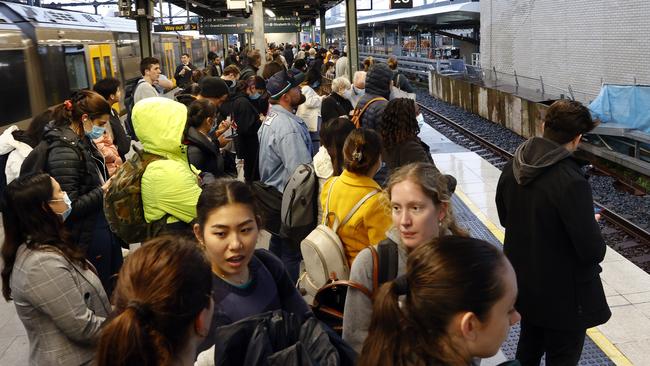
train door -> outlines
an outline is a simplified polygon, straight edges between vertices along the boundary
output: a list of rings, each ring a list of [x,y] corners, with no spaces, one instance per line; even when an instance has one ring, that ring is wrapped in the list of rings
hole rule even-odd
[[[173,78],[175,71],[175,57],[174,46],[173,42],[163,42],[163,55],[165,62],[165,70],[163,70],[165,75],[176,84],[175,78]]]
[[[90,63],[92,84],[94,85],[97,81],[107,77],[111,77],[115,75],[115,72],[112,61],[112,52],[110,44],[101,44],[97,45],[88,45],[90,59]]]

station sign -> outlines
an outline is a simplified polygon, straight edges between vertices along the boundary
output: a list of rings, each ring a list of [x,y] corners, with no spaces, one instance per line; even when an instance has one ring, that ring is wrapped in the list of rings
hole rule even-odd
[[[201,17],[199,21],[199,32],[202,34],[230,34],[253,33],[253,22],[252,18],[205,18]],[[264,33],[296,33],[300,31],[300,19],[297,17],[264,17]]]
[[[413,8],[413,0],[390,0],[390,9],[396,9]]]
[[[186,24],[161,24],[163,25],[158,24],[154,25],[154,31],[157,32],[161,32],[184,31],[195,31],[199,29],[198,24],[196,23],[188,23]]]

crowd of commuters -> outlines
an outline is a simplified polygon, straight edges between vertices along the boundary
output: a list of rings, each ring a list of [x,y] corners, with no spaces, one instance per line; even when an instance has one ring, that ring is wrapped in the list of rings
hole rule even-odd
[[[157,58],[143,58],[140,64],[141,77],[127,93],[116,79],[106,78],[34,118],[26,131],[11,126],[0,137],[0,154],[7,159],[2,205],[5,240],[2,246],[2,294],[7,301],[13,300],[30,342],[30,364],[189,365],[207,356],[211,365],[232,342],[243,342],[242,324],[267,324],[254,332],[266,332],[284,316],[287,335],[307,323],[320,329],[319,345],[364,365],[472,365],[497,353],[511,326],[523,317],[517,357],[523,365],[537,365],[545,352],[547,364],[577,364],[587,328],[605,322],[610,316],[599,275],[605,247],[592,211],[589,184],[572,155],[581,137],[595,126],[587,109],[575,102],[556,102],[547,112],[543,135],[524,143],[503,171],[496,194],[499,217],[506,230],[504,251],[471,236],[456,223],[451,202],[457,180],[436,168],[427,145],[418,137],[423,119],[413,98],[391,98],[391,87],[412,94],[413,88],[392,56],[386,64],[368,57],[354,75],[350,75],[346,50],[309,45],[271,44],[267,50],[230,46],[226,55],[210,52],[203,70],[192,64],[190,55],[184,53],[172,79],[163,78]],[[345,296],[341,336],[318,320],[298,288],[302,255],[295,242],[268,224],[267,196],[280,201],[294,172],[303,165],[312,165],[317,184],[318,223],[336,226],[353,284]],[[121,249],[130,245],[117,236],[104,213],[105,205],[117,204],[105,197],[114,180],[121,181],[141,164],[137,186],[119,187],[138,196],[137,205],[146,224],[158,223],[161,230],[145,238],[124,257]],[[376,288],[376,251],[394,255],[394,276]],[[271,350],[247,341],[241,350],[260,355]],[[265,228],[271,233],[268,250],[256,248]],[[124,123],[114,106],[122,101],[126,110]],[[161,96],[174,85],[178,86],[172,98]],[[329,94],[322,92],[327,78],[332,79]],[[375,291],[370,298],[363,288]]]

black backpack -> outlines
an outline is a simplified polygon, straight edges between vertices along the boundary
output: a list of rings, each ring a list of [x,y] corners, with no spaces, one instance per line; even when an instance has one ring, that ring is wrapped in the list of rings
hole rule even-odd
[[[391,281],[396,278],[397,274],[399,257],[397,244],[388,238],[379,243],[376,250],[373,246],[369,246],[373,257],[373,288],[369,289],[362,285],[353,281],[345,280],[332,280],[318,291],[312,303],[312,310],[316,317],[340,334],[342,333],[343,326],[343,318],[346,296],[348,288],[354,288],[360,291],[372,299],[374,295],[383,283]]]
[[[130,136],[131,140],[138,141],[133,128],[132,119],[131,112],[132,114],[132,109],[135,103],[134,100],[134,95],[137,88],[141,80],[144,82],[144,79],[140,78],[136,78],[130,80],[125,84],[124,91],[125,96],[124,101],[125,108],[127,112],[127,116],[124,122],[126,131],[129,136]]]

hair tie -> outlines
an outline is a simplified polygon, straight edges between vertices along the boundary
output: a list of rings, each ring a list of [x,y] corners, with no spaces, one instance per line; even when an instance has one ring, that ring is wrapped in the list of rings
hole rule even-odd
[[[359,162],[362,160],[362,156],[363,156],[361,151],[357,151],[355,150],[352,154],[352,159]]]
[[[65,109],[69,111],[72,111],[73,107],[72,101],[68,99],[69,100],[65,100],[63,104],[64,104]]]
[[[406,275],[403,275],[398,277],[393,281],[395,288],[396,294],[399,295],[407,295],[409,288],[407,277]]]
[[[127,308],[131,308],[135,310],[136,315],[140,320],[141,321],[146,323],[147,322],[153,317],[153,314],[149,306],[140,303],[136,301],[131,301],[127,304]]]

